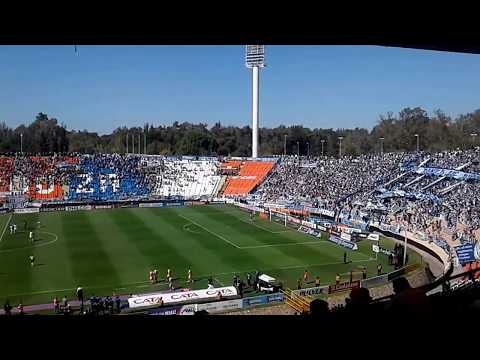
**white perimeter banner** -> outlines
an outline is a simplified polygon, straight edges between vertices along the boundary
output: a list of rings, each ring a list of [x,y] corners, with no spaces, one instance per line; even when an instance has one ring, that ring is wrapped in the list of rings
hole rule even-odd
[[[177,304],[208,299],[213,299],[218,296],[219,291],[223,297],[237,296],[237,291],[234,286],[220,288],[207,289],[184,292],[170,293],[159,293],[146,295],[144,296],[132,297],[128,299],[129,307],[132,308],[138,308],[151,306],[159,304],[161,299],[165,305]]]
[[[24,214],[35,213],[39,213],[40,211],[40,209],[38,208],[20,208],[18,209],[14,209],[14,213]]]
[[[243,304],[243,303],[242,299],[235,299],[237,300],[232,300],[217,302],[208,303],[200,304],[196,304],[195,307],[196,311],[206,310],[210,313],[214,313],[225,312],[227,311],[241,309]]]
[[[369,234],[367,238],[369,240],[379,241],[379,235],[377,234]]]
[[[342,231],[340,238],[347,241],[351,241],[351,235],[349,233],[343,232]]]

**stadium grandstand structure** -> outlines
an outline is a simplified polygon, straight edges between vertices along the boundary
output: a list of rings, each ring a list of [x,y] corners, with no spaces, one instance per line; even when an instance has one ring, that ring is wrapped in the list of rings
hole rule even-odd
[[[301,214],[307,209],[312,209],[321,215],[363,224],[373,221],[407,228],[426,240],[437,243],[448,251],[452,247],[477,241],[480,237],[480,212],[475,210],[480,206],[480,169],[479,160],[480,149],[449,151],[437,153],[386,153],[382,155],[365,155],[338,159],[329,157],[238,158],[196,157],[191,156],[175,157],[155,155],[123,155],[117,154],[33,156],[0,156],[0,202],[9,207],[23,206],[22,196],[26,201],[48,202],[65,201],[115,201],[135,199],[186,199],[241,198],[261,204],[284,206]]]
[[[276,163],[272,161],[246,161],[241,163],[235,162],[227,163],[227,167],[239,168],[238,176],[229,176],[226,185],[223,195],[228,196],[245,196],[254,190],[265,178],[271,171]]]

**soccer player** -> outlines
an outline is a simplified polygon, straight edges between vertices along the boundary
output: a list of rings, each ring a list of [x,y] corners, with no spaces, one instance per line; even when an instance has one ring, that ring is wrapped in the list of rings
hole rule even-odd
[[[10,225],[9,228],[11,236],[13,233],[13,225]]]
[[[15,224],[13,224],[13,233],[16,234],[17,230],[17,225]]]
[[[379,264],[377,266],[377,275],[381,275],[382,271],[382,266],[383,265]]]
[[[77,291],[77,297],[78,301],[80,301],[83,305],[84,299],[83,288],[80,286],[78,286],[76,293]]]
[[[340,278],[341,280],[340,274],[337,273],[336,276],[335,281],[336,279],[336,281],[337,286],[340,282]]]
[[[247,273],[247,284],[250,288],[251,284],[251,274],[249,273]]]
[[[347,254],[348,253],[344,252],[343,258],[344,260],[345,265],[347,262]]]
[[[29,234],[29,239],[32,244],[34,241],[34,236],[32,231],[30,231]]]
[[[317,287],[320,286],[320,280],[319,276],[316,276],[315,282],[315,286]]]
[[[29,257],[31,266],[32,268],[34,265],[35,257],[33,255],[29,255],[31,256]]]
[[[154,275],[154,282],[157,283],[158,281],[158,272],[156,269],[153,271]]]
[[[297,288],[299,291],[302,287],[302,281],[300,277],[297,282]]]
[[[188,283],[192,283],[193,281],[192,276],[192,272],[190,268],[189,267],[187,277],[187,281]]]
[[[153,271],[149,271],[149,280],[152,285],[154,280],[154,275]]]
[[[305,270],[303,275],[303,279],[306,284],[308,280],[308,270]]]
[[[17,308],[19,312],[20,315],[23,315],[24,313],[24,308],[22,303],[20,303]]]
[[[167,269],[167,275],[166,278],[168,282],[169,280],[168,279],[172,277],[171,270],[169,269]]]
[[[253,222],[254,220],[254,211],[252,210],[250,214],[250,221]]]
[[[366,279],[367,277],[367,270],[365,266],[364,265],[362,272],[362,279]]]
[[[57,314],[59,311],[59,301],[57,296],[55,296],[53,300],[55,313]]]
[[[350,283],[354,282],[353,281],[353,271],[351,270],[349,271],[349,275]]]

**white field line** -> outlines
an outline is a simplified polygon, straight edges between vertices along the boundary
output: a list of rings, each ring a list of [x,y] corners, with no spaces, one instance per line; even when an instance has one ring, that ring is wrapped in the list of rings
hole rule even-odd
[[[34,245],[18,248],[14,248],[10,249],[0,250],[0,254],[3,253],[19,251],[27,249],[31,249],[40,247],[48,245],[55,243],[58,239],[58,236],[55,234],[50,232],[44,231],[37,231],[37,233],[43,233],[51,235],[55,238],[54,239],[44,243],[38,244],[37,245],[33,244]]]
[[[253,249],[262,248],[273,247],[286,246],[305,245],[316,245],[324,243],[327,243],[327,241],[323,241],[319,240],[319,241],[299,242],[286,243],[270,244],[266,245],[248,246],[243,246],[239,248],[242,249]]]
[[[10,223],[13,216],[13,213],[12,213],[9,218],[6,224],[0,237],[0,244],[2,241],[7,228]]]
[[[238,249],[240,249],[240,247],[227,239],[224,237],[214,232],[203,226],[188,218],[184,216],[179,214],[178,216],[179,216],[192,223],[197,226],[201,228],[220,239],[224,241]]]
[[[273,231],[269,229],[259,225],[254,222],[242,219],[238,219],[241,221],[254,226],[263,230],[269,232],[273,234],[277,234],[284,233],[292,231],[289,229],[278,231]]]

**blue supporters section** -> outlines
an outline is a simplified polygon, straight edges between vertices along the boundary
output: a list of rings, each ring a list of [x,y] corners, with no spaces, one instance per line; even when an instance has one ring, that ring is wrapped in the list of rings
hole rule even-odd
[[[126,158],[119,156],[97,155],[99,156],[89,156],[83,157],[74,174],[70,175],[68,200],[96,200],[100,201],[125,199],[135,197],[147,196],[149,192],[145,176],[138,171],[139,158],[135,157],[130,157]]]

